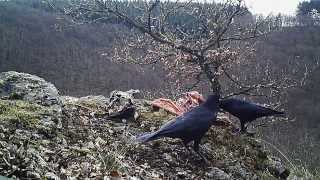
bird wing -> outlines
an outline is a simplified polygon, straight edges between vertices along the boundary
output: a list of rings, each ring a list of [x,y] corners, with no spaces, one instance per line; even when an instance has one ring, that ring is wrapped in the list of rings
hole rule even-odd
[[[142,142],[146,142],[157,139],[161,137],[165,137],[178,138],[182,139],[185,144],[193,140],[199,141],[202,137],[208,130],[213,123],[216,118],[218,107],[217,108],[218,99],[215,97],[211,97],[204,103],[196,107],[176,118],[168,122],[164,125],[157,131],[153,133],[149,133],[138,137],[137,140]]]
[[[253,118],[257,118],[265,116],[269,116],[277,114],[283,114],[283,112],[280,112],[267,107],[266,107],[256,104],[248,102],[241,102],[236,104],[237,106],[238,111],[242,113],[244,115],[249,115]]]
[[[210,111],[205,108],[201,107],[196,107],[190,111],[170,121],[161,127],[158,131],[158,136],[169,136],[169,135],[173,137],[178,136],[182,134],[189,133],[193,133],[197,131],[205,131],[211,126],[212,122],[215,118],[216,117],[214,112]]]
[[[260,117],[273,115],[278,114],[283,114],[283,112],[276,111],[269,108],[265,107],[259,105],[244,101],[236,99],[228,99],[221,102],[221,108],[227,111],[231,114],[241,119],[246,119],[246,120],[259,118]]]
[[[256,116],[258,117],[269,116],[280,114],[284,114],[284,112],[277,111],[270,108],[265,107],[257,105],[254,105],[255,107]]]

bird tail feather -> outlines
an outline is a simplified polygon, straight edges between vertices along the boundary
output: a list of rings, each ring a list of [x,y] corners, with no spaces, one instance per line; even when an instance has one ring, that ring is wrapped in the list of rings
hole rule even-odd
[[[285,112],[278,112],[274,115],[277,117],[286,117],[286,116]]]
[[[275,110],[271,109],[269,109],[270,112],[269,113],[274,116],[278,117],[282,117],[285,116],[285,112]]]
[[[145,133],[141,135],[139,135],[136,139],[137,142],[143,143],[148,142],[159,138],[157,137],[155,132],[151,132],[153,133]]]

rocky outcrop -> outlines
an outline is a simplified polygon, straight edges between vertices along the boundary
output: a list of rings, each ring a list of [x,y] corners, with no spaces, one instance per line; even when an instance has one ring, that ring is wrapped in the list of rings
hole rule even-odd
[[[59,92],[54,85],[37,76],[32,75],[24,73],[20,73],[12,71],[0,73],[0,92],[1,106],[6,107],[5,112],[9,113],[7,117],[12,120],[16,119],[19,120],[25,120],[25,119],[37,121],[36,126],[37,124],[37,129],[41,129],[46,131],[55,128],[61,128],[61,116],[62,104],[59,96]],[[29,108],[30,112],[18,113],[23,111],[25,108]],[[30,110],[34,108],[34,111]],[[16,110],[17,114],[14,113]]]
[[[25,179],[29,178],[36,179],[86,179],[110,179],[114,178],[135,179],[219,179],[223,180],[236,179],[266,179],[287,178],[288,170],[279,159],[274,157],[264,148],[259,140],[249,137],[234,135],[228,127],[212,127],[201,144],[202,153],[209,161],[205,163],[194,153],[189,153],[177,139],[162,139],[146,144],[139,144],[134,141],[135,135],[156,129],[175,116],[163,110],[155,110],[149,105],[149,101],[130,97],[140,116],[139,120],[127,124],[106,119],[105,115],[127,101],[123,98],[118,105],[111,107],[109,98],[102,96],[92,96],[77,98],[64,96],[60,97],[55,87],[51,84],[38,77],[22,73],[8,72],[0,74],[0,175],[15,178]],[[42,132],[44,128],[55,132],[49,136]],[[58,128],[58,122],[62,122],[63,126]],[[218,118],[226,118],[222,114]]]
[[[22,100],[34,103],[45,106],[50,106],[61,105],[59,97],[59,93],[54,85],[37,76],[32,75],[24,73],[20,73],[12,71],[0,73],[0,96],[3,100],[5,98],[7,99]]]

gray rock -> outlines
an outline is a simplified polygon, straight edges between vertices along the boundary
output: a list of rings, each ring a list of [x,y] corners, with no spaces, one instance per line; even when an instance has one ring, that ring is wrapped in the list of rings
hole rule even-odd
[[[0,97],[6,97],[10,99],[18,99],[36,103],[45,106],[61,105],[61,102],[59,98],[59,93],[54,85],[37,76],[24,73],[20,73],[12,71],[4,72],[0,73]]]
[[[58,176],[51,172],[49,172],[45,174],[45,178],[49,180],[60,180],[60,178]]]
[[[270,172],[277,177],[279,177],[285,179],[289,176],[290,172],[289,171],[283,164],[279,158],[273,156],[269,156],[271,157],[268,157],[268,161],[267,166],[269,167],[267,167]]]
[[[128,91],[121,91],[115,90],[110,93],[109,107],[113,106],[117,101],[120,104],[125,104],[129,101],[133,102],[133,101],[137,96],[140,92],[140,90],[134,90],[132,89]]]
[[[27,177],[31,179],[40,180],[41,178],[40,174],[36,172],[29,172],[28,170],[27,175]]]
[[[170,155],[168,153],[164,153],[163,156],[165,160],[171,163],[172,162],[174,162],[174,158]]]
[[[186,178],[188,174],[187,171],[185,171],[179,168],[177,168],[177,177],[182,178]]]
[[[97,105],[104,106],[109,102],[109,98],[105,98],[107,97],[101,95],[97,96],[88,96],[79,98],[79,102],[93,102],[97,104]]]
[[[123,92],[125,91],[121,91],[115,90],[110,93],[110,99],[117,98],[133,99],[137,98],[137,95],[140,94],[140,90],[138,90],[130,89],[130,90]]]
[[[129,180],[140,180],[140,178],[133,176],[128,177]]]
[[[211,169],[210,167],[210,171],[206,173],[206,175],[209,179],[222,180],[230,180],[231,178],[231,176],[222,170],[216,167],[212,167]]]
[[[60,96],[60,98],[62,102],[63,105],[64,103],[64,105],[69,103],[73,103],[79,101],[80,98],[69,96]]]
[[[95,106],[101,108],[105,109],[107,104],[109,103],[109,98],[105,98],[107,97],[101,95],[97,96],[87,96],[78,98],[76,97],[66,96],[62,96],[60,97],[64,105],[73,104],[73,105],[78,104],[84,104],[88,105],[90,104]]]
[[[61,101],[59,97],[59,93],[55,86],[52,84],[37,76],[18,72],[10,71],[0,73],[0,99],[17,100],[22,100],[30,103],[34,103],[42,106],[47,110],[43,114],[41,118],[40,124],[44,129],[61,128],[61,121],[62,105]]]
[[[253,173],[247,170],[247,168],[245,168],[243,164],[238,162],[238,163],[234,164],[236,165],[230,166],[228,168],[229,172],[235,177],[243,179],[255,179],[253,178],[254,174]]]

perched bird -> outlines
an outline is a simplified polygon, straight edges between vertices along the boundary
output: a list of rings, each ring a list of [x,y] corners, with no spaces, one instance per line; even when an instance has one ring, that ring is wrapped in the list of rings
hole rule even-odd
[[[255,104],[241,100],[232,98],[228,99],[222,100],[220,102],[220,108],[228,112],[239,119],[241,124],[241,132],[246,132],[247,126],[246,128],[246,123],[251,122],[258,118],[268,116],[280,115],[284,115],[284,112],[281,112]]]
[[[190,151],[187,145],[189,142],[194,141],[194,145],[193,148],[196,153],[203,159],[205,159],[199,151],[199,144],[202,138],[209,129],[213,123],[216,119],[218,109],[219,101],[219,96],[214,95],[210,95],[206,101],[200,105],[183,114],[172,120],[163,125],[158,131],[144,134],[138,137],[137,136],[137,141],[142,142],[146,142],[158,139],[164,137],[176,138],[180,138],[186,148]]]

